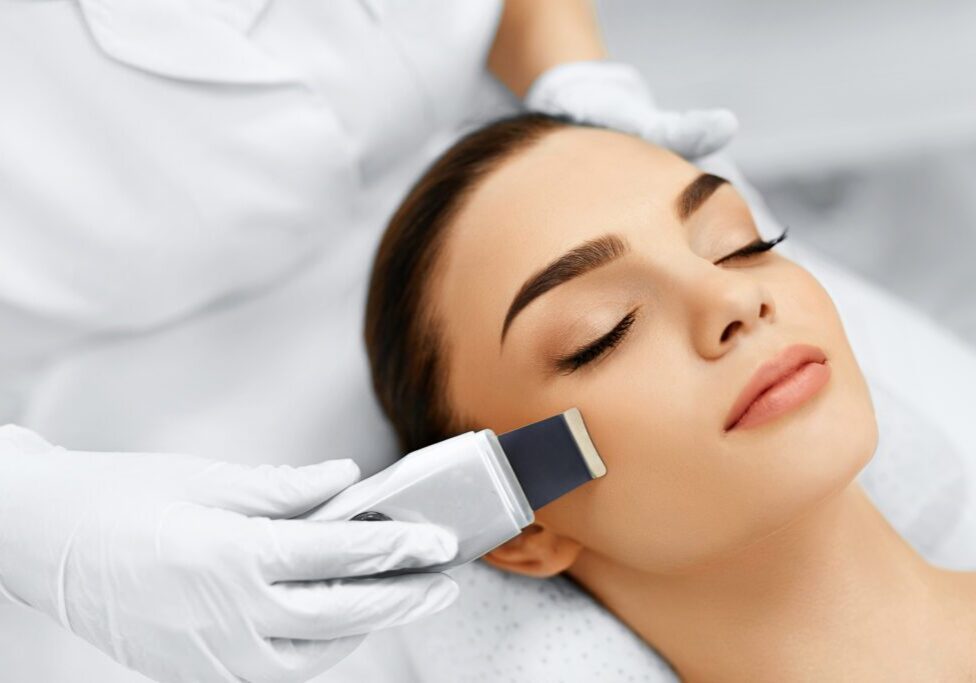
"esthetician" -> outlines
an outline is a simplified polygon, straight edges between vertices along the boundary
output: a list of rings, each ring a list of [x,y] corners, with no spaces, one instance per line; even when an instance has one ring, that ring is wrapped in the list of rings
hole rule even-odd
[[[339,428],[353,396],[368,394],[359,342],[362,289],[372,250],[391,209],[430,152],[431,139],[466,122],[471,93],[487,69],[532,110],[563,113],[628,130],[691,158],[722,148],[734,132],[735,120],[727,111],[667,112],[658,110],[635,69],[606,60],[592,8],[582,0],[536,0],[301,2],[189,0],[12,0],[0,5],[0,415],[21,425],[0,427],[0,598],[44,613],[125,666],[163,681],[303,681],[335,664],[373,630],[418,619],[452,602],[457,586],[441,573],[355,580],[382,571],[441,563],[453,555],[457,542],[437,528],[401,523],[313,523],[293,518],[355,482],[361,475]],[[278,321],[276,308],[235,331],[239,343],[203,334],[284,291],[312,272],[326,272],[315,301],[294,318],[326,321],[332,357],[305,373],[274,372],[269,357],[239,358],[239,350],[283,329],[295,345],[308,338]],[[302,461],[292,447],[314,414],[336,430],[304,449],[306,467],[253,463]],[[281,447],[247,437],[284,404],[295,422],[277,421],[271,429]],[[286,394],[258,384],[262,366],[268,379],[320,392]],[[192,421],[216,415],[247,415],[225,431],[214,417],[190,435]],[[135,435],[141,405],[157,420]],[[369,429],[344,430],[368,435],[383,429],[377,414]],[[75,669],[64,680],[90,677]]]

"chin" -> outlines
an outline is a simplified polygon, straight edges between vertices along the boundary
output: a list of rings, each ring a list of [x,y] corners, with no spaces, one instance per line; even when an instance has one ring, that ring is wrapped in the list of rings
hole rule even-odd
[[[837,476],[848,483],[869,463],[877,448],[879,436],[877,421],[871,396],[865,379],[852,354],[849,350],[833,362],[837,371],[836,386],[826,387],[833,390],[834,396],[826,395],[823,408],[817,416],[815,427],[818,431],[816,449],[834,462],[838,469]]]
[[[746,537],[738,539],[740,543],[754,541],[790,524],[825,500],[845,490],[872,458],[878,442],[878,427],[869,393],[860,373],[836,374],[820,394],[796,411],[769,425],[767,430],[757,430],[753,477],[752,500],[742,499],[738,503],[749,512],[751,519]]]
[[[801,477],[800,488],[810,502],[816,502],[846,489],[870,461],[878,445],[878,426],[870,396],[862,376],[858,373],[845,384],[834,387],[838,395],[834,397],[825,396],[826,401],[816,416],[812,416],[805,428],[801,443],[807,444],[807,457],[801,457],[802,462],[798,463],[798,473]]]

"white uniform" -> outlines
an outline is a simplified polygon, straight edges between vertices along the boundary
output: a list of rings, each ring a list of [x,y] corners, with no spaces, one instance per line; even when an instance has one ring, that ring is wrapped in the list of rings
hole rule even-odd
[[[424,164],[450,139],[451,131],[474,117],[471,103],[486,91],[484,61],[500,15],[500,0],[449,2],[266,0],[1,0],[0,19],[0,422],[15,421],[58,443],[76,449],[184,452],[243,462],[312,463],[327,457],[355,457],[367,475],[393,457],[393,442],[371,394],[361,340],[362,306],[372,254],[390,211]],[[40,615],[12,605],[0,605],[0,678],[6,680],[141,680]]]
[[[361,306],[371,255],[388,213],[448,130],[466,116],[500,12],[499,2],[433,3],[371,2],[106,0],[28,2],[17,0],[0,5],[0,330],[0,383],[7,395],[2,417],[39,430],[49,440],[78,448],[200,450],[212,457],[315,460],[334,438],[375,448],[375,435],[357,442],[349,416],[362,412]],[[43,370],[14,398],[12,374],[30,361]],[[220,424],[248,425],[250,433],[221,431]]]

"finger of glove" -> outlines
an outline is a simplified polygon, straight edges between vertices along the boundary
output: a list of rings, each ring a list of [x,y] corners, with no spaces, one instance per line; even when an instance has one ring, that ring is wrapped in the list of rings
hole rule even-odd
[[[692,159],[714,153],[728,144],[738,130],[738,120],[732,112],[722,109],[713,110],[693,110],[685,113],[661,112],[649,121],[642,132],[642,137],[661,146],[671,150],[685,158]]]
[[[268,683],[304,683],[337,663],[351,652],[361,643],[365,636],[355,636],[328,641],[281,639],[263,637],[252,627],[241,641],[228,644],[229,650],[223,653],[228,660],[226,670],[230,672],[235,682]]]
[[[394,521],[373,522],[355,521],[318,521],[289,519],[268,521],[268,528],[273,537],[261,564],[265,578],[270,581],[311,581],[337,578],[366,576],[396,569],[413,569],[437,565],[451,560],[457,553],[457,541],[452,533],[434,525]]]
[[[359,468],[351,459],[329,461],[301,467],[264,465],[253,467],[232,463],[214,462],[188,482],[188,499],[200,504],[227,509],[249,516],[290,517],[303,513],[324,502],[359,479]]]
[[[366,635],[356,635],[330,640],[307,640],[276,638],[267,639],[267,644],[280,675],[275,680],[292,680],[304,682],[330,669],[354,651],[365,639]]]
[[[346,579],[324,582],[293,582],[274,584],[270,589],[274,607],[268,610],[258,627],[267,637],[324,640],[365,633],[404,624],[440,611],[455,601],[459,590],[456,583],[447,575],[438,573],[419,573],[376,579]]]

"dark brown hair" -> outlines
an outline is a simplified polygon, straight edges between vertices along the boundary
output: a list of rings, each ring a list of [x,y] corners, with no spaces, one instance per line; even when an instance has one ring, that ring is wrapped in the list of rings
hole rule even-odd
[[[444,356],[448,352],[441,334],[441,326],[426,300],[427,289],[447,228],[476,184],[507,158],[555,130],[575,123],[564,118],[532,113],[499,120],[464,136],[435,161],[410,190],[391,220],[379,246],[373,265],[366,310],[365,338],[374,389],[384,411],[394,426],[403,452],[415,450],[469,428],[445,404]]]

